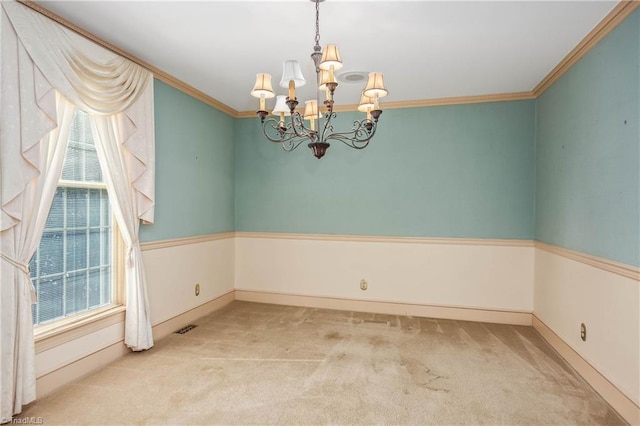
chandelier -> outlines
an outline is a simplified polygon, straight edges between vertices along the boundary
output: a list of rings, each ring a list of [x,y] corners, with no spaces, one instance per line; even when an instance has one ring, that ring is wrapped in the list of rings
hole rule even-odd
[[[280,119],[268,118],[269,113],[266,109],[266,99],[275,97],[270,74],[258,73],[251,95],[259,99],[259,109],[257,113],[261,121],[262,132],[269,141],[280,144],[285,151],[293,151],[303,142],[307,141],[315,157],[321,159],[330,145],[329,141],[337,140],[354,149],[364,149],[375,134],[381,111],[378,99],[387,95],[382,73],[376,72],[369,73],[367,84],[361,95],[358,111],[366,113],[366,118],[355,121],[350,131],[342,132],[334,132],[332,121],[336,116],[334,109],[334,93],[338,85],[334,73],[343,67],[337,44],[328,44],[323,51],[320,45],[319,22],[319,3],[325,0],[309,0],[315,3],[316,17],[315,45],[311,57],[315,66],[317,90],[315,99],[306,101],[303,115],[296,110],[298,103],[295,90],[306,84],[299,62],[295,60],[286,60],[283,65],[283,73],[280,86],[288,89],[288,96],[277,96],[273,114]],[[325,91],[324,112],[319,105],[318,92]]]

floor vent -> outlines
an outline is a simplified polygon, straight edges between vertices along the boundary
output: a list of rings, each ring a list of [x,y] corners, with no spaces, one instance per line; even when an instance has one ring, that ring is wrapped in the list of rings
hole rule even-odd
[[[193,329],[197,327],[196,325],[190,324],[176,331],[175,333],[180,334],[184,334]]]

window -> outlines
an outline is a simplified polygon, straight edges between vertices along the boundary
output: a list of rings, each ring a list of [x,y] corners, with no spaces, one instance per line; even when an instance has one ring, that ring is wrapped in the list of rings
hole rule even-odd
[[[71,128],[62,173],[39,246],[30,263],[31,277],[37,292],[37,302],[33,308],[33,320],[35,325],[41,325],[106,306],[115,302],[114,270],[113,266],[114,228],[108,197],[91,131],[88,115],[78,110],[75,114]]]

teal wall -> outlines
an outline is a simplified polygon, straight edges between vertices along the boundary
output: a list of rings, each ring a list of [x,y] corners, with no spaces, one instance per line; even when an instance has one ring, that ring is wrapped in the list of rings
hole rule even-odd
[[[154,224],[141,226],[140,241],[151,241],[209,234],[234,230],[234,152],[233,143],[234,119],[227,115],[166,84],[155,80],[154,88],[155,107],[156,163],[156,203]]]
[[[533,239],[534,234],[534,100],[450,106],[386,110],[381,117],[379,132],[367,148],[360,152],[334,141],[323,159],[317,161],[305,145],[288,154],[262,137],[258,118],[237,120],[235,129],[236,157],[236,230],[244,231],[446,237]],[[355,119],[364,115],[353,113],[339,113],[335,129],[347,129]]]
[[[621,24],[537,99],[536,189],[536,239],[559,246],[640,267],[640,134],[639,130],[640,108],[640,11],[636,11]]]
[[[142,242],[236,230],[241,231],[441,237],[534,239],[640,267],[640,11],[636,11],[536,100],[388,110],[382,115],[379,132],[369,147],[359,152],[334,141],[324,159],[316,160],[305,145],[290,154],[262,138],[258,119],[234,119],[160,82],[155,82],[156,138],[156,224],[141,227]],[[348,128],[359,113],[339,113],[336,129]]]

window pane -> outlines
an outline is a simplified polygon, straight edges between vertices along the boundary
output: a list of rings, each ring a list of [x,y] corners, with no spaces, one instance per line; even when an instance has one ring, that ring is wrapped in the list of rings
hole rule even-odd
[[[101,305],[101,295],[102,271],[99,269],[95,270],[91,270],[89,273],[89,297],[88,304],[89,302],[89,307],[93,307]]]
[[[77,144],[69,143],[66,154],[63,166],[62,177],[63,180],[78,181],[83,181],[83,149],[79,146]]]
[[[63,188],[57,188],[54,196],[54,200],[49,213],[45,227],[49,229],[54,228],[62,228],[64,223],[64,211],[63,200],[64,192]]]
[[[102,182],[102,173],[98,159],[96,150],[86,151],[86,164],[85,168],[86,172],[85,180],[93,182]]]
[[[45,232],[41,240],[39,252],[37,259],[38,264],[36,269],[41,277],[53,274],[61,274],[64,270],[63,241],[63,231],[55,231],[53,232]]]
[[[101,262],[101,251],[102,247],[101,238],[101,233],[100,229],[91,229],[89,232],[89,266],[92,267],[100,266]]]
[[[68,231],[66,235],[66,250],[65,255],[67,263],[67,271],[74,271],[87,268],[87,230],[81,231]]]
[[[31,275],[39,298],[33,312],[34,325],[41,324],[107,304],[112,303],[111,254],[112,241],[111,214],[107,191],[103,188],[84,188],[80,185],[74,186],[74,182],[85,182],[102,183],[102,175],[87,115],[79,110],[74,117],[63,167],[62,178],[64,185],[57,188],[39,247],[30,263]]]
[[[87,275],[85,271],[78,273],[71,273],[67,275],[65,282],[65,314],[71,314],[82,311],[87,309]]]
[[[67,227],[71,228],[86,227],[87,225],[87,205],[88,189],[80,188],[65,188],[67,193]]]
[[[102,303],[107,304],[112,302],[112,288],[110,283],[112,282],[111,273],[111,267],[101,269],[101,277]]]
[[[101,265],[111,265],[111,231],[108,227],[108,229],[103,229],[101,234],[102,236],[102,241],[104,245],[104,249],[102,251],[102,258]]]
[[[38,313],[38,323],[41,323],[63,316],[63,284],[61,275],[56,277],[44,279],[40,280],[38,287],[38,305],[37,309]]]
[[[101,216],[102,202],[104,198],[106,201],[106,191],[104,191],[104,196],[102,193],[103,191],[99,189],[89,189],[89,204],[90,206],[89,215],[90,219],[89,224],[91,227],[100,226],[101,222]]]
[[[104,224],[110,224],[111,220],[111,212],[110,207],[107,201],[106,202],[107,197],[107,193],[106,190],[101,190],[101,194],[103,194],[104,200],[101,206],[102,206],[102,219],[101,223]]]

